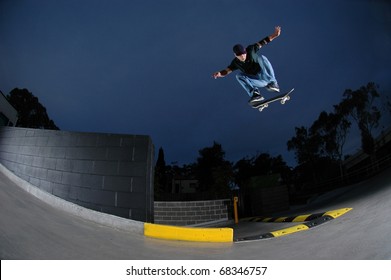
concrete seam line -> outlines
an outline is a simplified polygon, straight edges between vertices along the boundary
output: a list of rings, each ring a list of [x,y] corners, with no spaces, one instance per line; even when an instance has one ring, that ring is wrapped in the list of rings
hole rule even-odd
[[[210,242],[233,242],[233,228],[195,228],[172,226],[152,224],[150,223],[144,223],[144,236],[162,239],[175,240],[187,241]]]

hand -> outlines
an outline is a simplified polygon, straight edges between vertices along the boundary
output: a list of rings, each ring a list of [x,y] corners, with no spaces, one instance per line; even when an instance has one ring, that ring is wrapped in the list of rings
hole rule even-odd
[[[274,36],[277,37],[280,35],[281,31],[281,27],[280,26],[276,26],[275,29]]]
[[[223,77],[220,72],[216,72],[212,74],[212,77],[215,79]]]

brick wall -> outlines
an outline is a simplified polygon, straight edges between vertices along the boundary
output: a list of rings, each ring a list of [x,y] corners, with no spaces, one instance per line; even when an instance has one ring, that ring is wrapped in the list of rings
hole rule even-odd
[[[154,203],[154,220],[156,224],[177,225],[191,225],[224,219],[228,219],[228,212],[230,200],[209,200],[207,201],[199,201],[165,202],[162,201]]]
[[[0,162],[8,169],[19,177],[39,188],[61,198],[87,208],[115,215],[140,221],[153,222],[153,161],[154,151],[152,142],[149,136],[93,133],[84,133],[8,127],[0,127]]]

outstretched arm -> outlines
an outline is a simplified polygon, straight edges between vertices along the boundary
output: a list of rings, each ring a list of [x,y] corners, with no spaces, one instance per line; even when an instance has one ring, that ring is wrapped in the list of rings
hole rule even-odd
[[[212,74],[212,77],[216,79],[216,78],[220,78],[224,77],[232,72],[233,71],[229,68],[226,68],[226,69],[216,72]]]
[[[262,39],[261,41],[257,42],[258,46],[261,47],[269,43],[273,40],[279,36],[280,36],[281,31],[281,27],[280,26],[276,26],[273,34],[270,35]]]

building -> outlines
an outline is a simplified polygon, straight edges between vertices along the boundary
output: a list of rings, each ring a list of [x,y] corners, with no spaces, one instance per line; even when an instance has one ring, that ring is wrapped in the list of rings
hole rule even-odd
[[[198,185],[198,180],[190,179],[180,179],[176,178],[172,180],[172,193],[195,193],[197,189]]]
[[[0,92],[0,126],[15,126],[18,118],[18,114],[16,109],[9,103],[7,99],[1,91]]]

